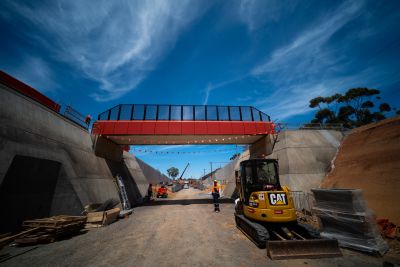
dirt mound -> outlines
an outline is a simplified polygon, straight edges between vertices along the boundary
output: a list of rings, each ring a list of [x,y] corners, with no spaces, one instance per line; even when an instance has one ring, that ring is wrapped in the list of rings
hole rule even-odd
[[[334,167],[321,184],[321,188],[358,188],[362,189],[369,208],[375,211],[378,218],[387,218],[400,226],[400,121],[400,117],[391,118],[377,123],[370,124],[353,130],[345,139],[342,143],[339,151],[334,162]]]

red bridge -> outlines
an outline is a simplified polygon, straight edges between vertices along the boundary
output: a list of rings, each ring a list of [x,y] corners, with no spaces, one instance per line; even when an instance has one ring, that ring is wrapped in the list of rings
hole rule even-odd
[[[205,106],[195,105],[152,105],[120,104],[102,113],[98,117],[98,121],[94,122],[92,133],[97,135],[101,135],[120,145],[126,145],[137,144],[146,145],[177,144],[250,144],[254,143],[266,135],[275,133],[275,126],[270,120],[269,116],[253,107],[247,106],[219,106],[209,105]]]

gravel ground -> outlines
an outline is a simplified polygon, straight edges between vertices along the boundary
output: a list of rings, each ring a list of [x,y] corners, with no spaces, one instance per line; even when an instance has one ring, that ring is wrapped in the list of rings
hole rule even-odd
[[[139,207],[134,209],[134,214],[127,219],[121,220],[109,226],[92,230],[69,239],[45,245],[40,245],[35,249],[1,263],[2,266],[161,266],[295,266],[303,265],[310,266],[382,266],[385,259],[374,257],[343,249],[343,257],[330,259],[304,260],[291,260],[271,261],[267,256],[265,250],[259,249],[236,228],[233,215],[234,204],[221,204],[221,213],[214,213],[212,204],[198,204],[196,205],[166,205]],[[23,252],[27,248],[19,248],[7,247],[0,251],[0,254]],[[186,195],[190,191],[182,191]]]

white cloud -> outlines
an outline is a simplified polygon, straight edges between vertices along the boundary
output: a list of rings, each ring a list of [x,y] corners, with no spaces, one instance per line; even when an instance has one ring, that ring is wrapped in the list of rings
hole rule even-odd
[[[98,101],[106,101],[118,98],[135,88],[157,65],[173,46],[180,33],[204,11],[205,7],[201,7],[199,2],[190,0],[172,1],[151,0],[145,1],[75,1],[59,0],[52,3],[33,7],[13,2],[9,2],[19,14],[39,28],[41,32],[30,33],[30,37],[40,42],[48,48],[56,59],[67,62],[77,69],[81,71],[89,78],[99,82],[101,90],[92,95]]]
[[[213,84],[211,83],[210,82],[204,90],[205,94],[205,97],[203,102],[203,105],[207,105],[211,92],[217,89],[222,88],[230,84],[234,83],[243,79],[249,75],[247,74],[235,78],[233,79],[228,80]]]
[[[312,81],[305,83],[297,83],[292,86],[278,90],[268,97],[255,102],[260,109],[268,111],[270,116],[275,120],[282,121],[296,115],[306,114],[313,111],[313,110],[309,108],[309,100],[318,96],[327,96],[337,92],[339,93],[343,93],[351,88],[358,87],[380,88],[386,86],[390,86],[400,80],[400,71],[393,69],[385,71],[379,71],[374,67],[369,67],[357,73],[345,76],[333,77],[319,81]]]
[[[365,81],[365,75],[359,74],[346,76],[340,75],[337,72],[344,69],[349,60],[343,57],[339,47],[331,48],[326,46],[333,35],[345,25],[360,15],[362,11],[363,1],[348,1],[340,5],[337,9],[330,13],[326,14],[312,25],[304,30],[288,44],[277,49],[262,63],[254,68],[251,73],[262,81],[278,89],[266,98],[258,101],[259,106],[265,107],[265,110],[270,110],[271,116],[281,120],[296,115],[304,114],[310,112],[308,105],[310,99],[320,95],[328,95],[332,93],[332,90],[341,90],[348,89],[351,85],[358,86],[357,82]]]
[[[54,81],[53,77],[53,73],[50,68],[45,61],[40,58],[29,55],[24,55],[22,60],[17,63],[15,67],[10,69],[10,74],[41,92],[47,92],[52,91],[58,88],[58,84]]]
[[[278,21],[285,13],[287,14],[292,12],[297,4],[297,1],[293,0],[292,1],[270,0],[241,0],[239,4],[238,9],[239,19],[244,23],[245,23],[249,31],[254,31],[261,27],[266,23],[270,21]]]
[[[274,51],[265,63],[260,65],[253,69],[252,73],[255,75],[260,75],[268,73],[280,73],[286,81],[296,80],[303,75],[311,75],[321,71],[321,68],[328,68],[333,66],[343,58],[337,57],[338,53],[334,50],[323,47],[334,33],[335,33],[350,21],[355,18],[361,13],[362,1],[348,1],[343,4],[331,14],[327,14],[316,23],[309,28],[303,31],[289,44]]]
[[[168,146],[161,146],[160,148],[156,149],[158,151],[171,150],[179,148],[190,148],[194,146],[195,145],[172,145]]]

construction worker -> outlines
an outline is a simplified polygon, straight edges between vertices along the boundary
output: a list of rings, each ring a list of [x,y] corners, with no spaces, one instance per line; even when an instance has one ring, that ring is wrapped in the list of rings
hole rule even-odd
[[[85,123],[88,125],[90,125],[90,123],[92,119],[91,115],[87,115],[85,118]]]
[[[214,180],[214,183],[212,188],[212,192],[214,208],[214,212],[218,213],[219,211],[220,213],[219,203],[220,191],[220,187],[217,180]]]
[[[152,185],[150,182],[147,193],[148,199],[148,201],[151,201],[152,200],[153,190]]]

